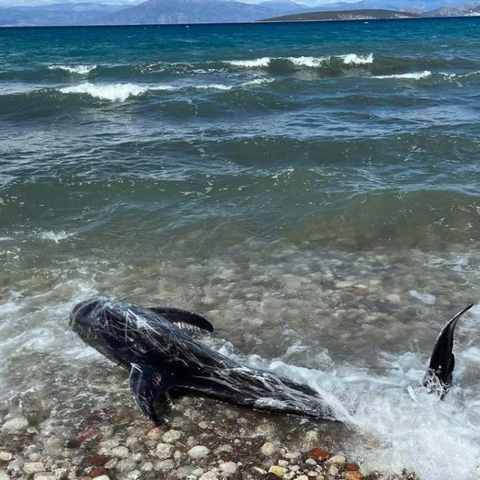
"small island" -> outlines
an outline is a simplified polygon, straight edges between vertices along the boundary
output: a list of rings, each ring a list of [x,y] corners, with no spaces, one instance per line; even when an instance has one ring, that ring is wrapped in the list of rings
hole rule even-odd
[[[311,12],[287,15],[260,20],[262,22],[306,22],[310,21],[314,22],[321,21],[334,21],[357,20],[374,20],[397,19],[402,19],[421,18],[422,15],[415,13],[382,9],[362,9],[358,10],[328,11]]]

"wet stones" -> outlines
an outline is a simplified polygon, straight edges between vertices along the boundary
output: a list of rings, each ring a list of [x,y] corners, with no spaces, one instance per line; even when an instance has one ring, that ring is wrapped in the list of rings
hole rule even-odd
[[[174,447],[170,444],[163,443],[159,443],[156,448],[156,454],[160,460],[165,460],[173,456]]]
[[[202,459],[208,456],[210,452],[210,451],[207,447],[199,445],[197,445],[189,450],[187,453],[190,458],[196,460]]]
[[[177,441],[181,438],[181,432],[177,430],[169,430],[162,436],[162,440],[166,443],[173,443]]]
[[[278,449],[276,445],[270,442],[266,442],[261,448],[261,453],[266,456],[271,457],[275,455],[277,453]]]
[[[25,417],[21,416],[17,416],[10,419],[5,422],[2,427],[0,432],[7,434],[17,434],[26,431],[29,426],[29,422]]]

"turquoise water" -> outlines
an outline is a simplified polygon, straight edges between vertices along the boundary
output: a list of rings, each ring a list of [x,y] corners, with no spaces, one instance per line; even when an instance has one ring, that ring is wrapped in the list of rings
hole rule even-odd
[[[336,438],[347,452],[384,469],[412,468],[427,480],[447,471],[449,478],[475,478],[479,452],[480,355],[476,306],[458,331],[456,386],[448,400],[439,406],[431,397],[413,400],[408,393],[401,397],[387,385],[417,386],[440,326],[458,310],[479,297],[480,229],[480,95],[480,19],[466,19],[290,24],[0,29],[0,350],[5,360],[0,371],[0,401],[34,403],[53,396],[76,398],[86,382],[101,382],[93,366],[105,365],[68,331],[67,314],[76,301],[98,294],[145,304],[166,304],[187,307],[209,317],[218,330],[216,342],[231,341],[242,358],[289,370],[292,376],[304,375],[321,390],[330,391],[343,406],[356,409],[352,439]],[[68,408],[62,402],[42,414],[63,417]],[[376,441],[373,453],[357,435]],[[26,369],[33,373],[27,379],[18,374]],[[77,415],[92,407],[87,401]]]

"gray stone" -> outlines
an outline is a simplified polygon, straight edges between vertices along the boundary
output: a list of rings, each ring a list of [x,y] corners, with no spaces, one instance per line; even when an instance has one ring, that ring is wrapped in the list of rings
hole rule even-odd
[[[274,444],[270,442],[266,442],[261,448],[261,453],[265,455],[266,456],[272,456],[276,454],[278,450],[277,446]]]
[[[229,462],[220,463],[219,466],[220,471],[227,475],[232,475],[236,472],[237,468],[237,466],[235,462]]]
[[[23,467],[23,471],[28,475],[45,471],[45,467],[43,463],[41,462],[26,462]]]
[[[325,461],[325,464],[331,465],[334,464],[338,465],[342,465],[346,463],[346,457],[342,455],[334,455],[334,456],[330,458]]]
[[[28,428],[29,424],[27,419],[23,416],[19,416],[10,419],[6,421],[2,427],[1,432],[9,434],[20,433],[24,431]]]
[[[120,471],[124,473],[128,473],[135,469],[136,467],[136,462],[130,459],[123,459],[119,461],[118,462],[115,468]]]
[[[331,465],[329,468],[328,473],[330,476],[334,477],[338,474],[339,470],[338,469],[335,465]]]
[[[111,455],[115,457],[121,459],[125,459],[129,458],[130,454],[130,452],[128,448],[124,446],[119,446],[111,449]]]
[[[180,439],[182,434],[180,431],[176,430],[169,430],[162,436],[162,440],[166,443],[172,443]]]
[[[199,445],[197,445],[189,450],[187,455],[191,458],[196,460],[205,458],[210,452],[210,451],[207,447]]]
[[[0,471],[0,480],[10,480],[10,477],[8,473],[4,471]]]
[[[164,443],[159,443],[156,448],[156,453],[160,460],[165,460],[173,456],[174,447],[172,445]]]
[[[34,475],[34,480],[55,480],[55,479],[54,475],[48,472],[39,472]]]
[[[218,480],[218,476],[216,472],[210,471],[208,472],[207,472],[199,478],[201,479],[199,480]]]
[[[174,469],[175,467],[173,460],[164,460],[156,463],[154,468],[156,469],[154,470],[165,471],[169,471]]]
[[[151,462],[145,462],[140,468],[142,471],[149,472],[153,470],[153,463]]]

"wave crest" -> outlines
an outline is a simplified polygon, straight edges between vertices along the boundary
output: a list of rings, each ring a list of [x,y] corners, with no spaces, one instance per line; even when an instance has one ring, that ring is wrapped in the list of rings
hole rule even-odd
[[[74,66],[62,65],[52,65],[47,68],[50,70],[60,70],[75,74],[84,75],[88,74],[89,73],[97,68],[97,65],[78,65]]]

